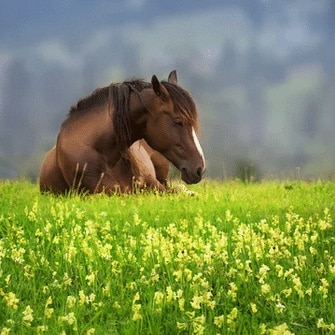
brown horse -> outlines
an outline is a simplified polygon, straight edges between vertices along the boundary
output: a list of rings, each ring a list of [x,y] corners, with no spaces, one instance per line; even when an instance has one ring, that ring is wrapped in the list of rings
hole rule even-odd
[[[150,83],[140,80],[129,81],[119,84],[115,84],[96,90],[89,96],[80,100],[77,105],[72,107],[68,116],[62,125],[55,146],[48,152],[40,172],[40,190],[59,194],[71,191],[94,193],[132,192],[136,188],[147,188],[165,190],[170,161],[181,171],[181,178],[188,184],[197,183],[201,180],[205,167],[205,159],[197,137],[198,122],[196,106],[189,93],[178,85],[176,71],[172,71],[167,81],[160,82],[154,74]]]

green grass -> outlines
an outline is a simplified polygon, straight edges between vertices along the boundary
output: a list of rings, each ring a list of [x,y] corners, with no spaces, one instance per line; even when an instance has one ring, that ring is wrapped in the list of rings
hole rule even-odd
[[[274,182],[259,184],[205,181],[190,188],[196,193],[192,197],[184,193],[160,195],[154,193],[122,196],[58,197],[39,194],[37,186],[23,181],[0,183],[0,334],[237,334],[329,334],[335,331],[335,182],[292,183]]]

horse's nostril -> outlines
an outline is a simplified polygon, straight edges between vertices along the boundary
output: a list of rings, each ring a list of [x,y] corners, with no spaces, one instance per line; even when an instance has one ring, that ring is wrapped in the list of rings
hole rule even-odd
[[[200,166],[197,170],[198,177],[199,176],[201,176],[203,171],[203,170]]]

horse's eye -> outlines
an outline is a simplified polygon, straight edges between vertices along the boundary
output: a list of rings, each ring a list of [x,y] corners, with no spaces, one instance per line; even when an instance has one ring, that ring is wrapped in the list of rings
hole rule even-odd
[[[175,125],[182,127],[184,124],[183,120],[179,119],[174,119],[173,121]]]

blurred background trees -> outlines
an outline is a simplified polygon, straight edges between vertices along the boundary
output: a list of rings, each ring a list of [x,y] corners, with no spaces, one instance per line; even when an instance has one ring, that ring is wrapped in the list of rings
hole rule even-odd
[[[181,85],[190,90],[199,106],[201,138],[208,164],[207,177],[252,179],[294,177],[298,168],[303,178],[334,177],[335,171],[335,65],[335,2],[331,0],[284,0],[279,2],[274,0],[203,1],[177,0],[164,1],[136,0],[105,2],[68,1],[62,0],[46,3],[41,0],[34,0],[28,3],[15,0],[0,3],[0,178],[23,176],[36,180],[43,156],[54,144],[60,125],[72,104],[99,86],[135,77],[150,79],[153,73],[164,79],[172,69],[177,69]]]

